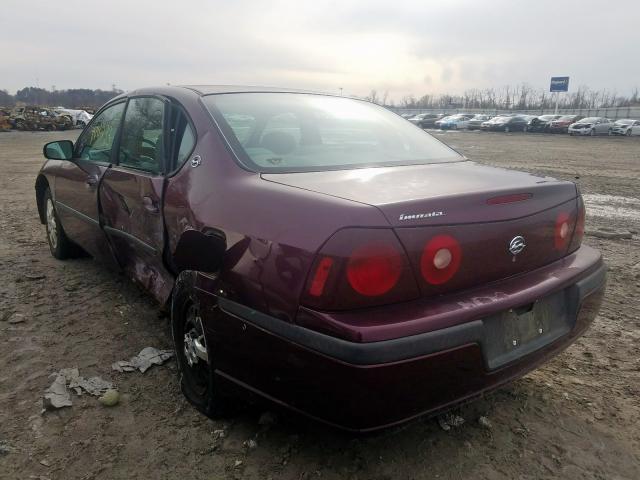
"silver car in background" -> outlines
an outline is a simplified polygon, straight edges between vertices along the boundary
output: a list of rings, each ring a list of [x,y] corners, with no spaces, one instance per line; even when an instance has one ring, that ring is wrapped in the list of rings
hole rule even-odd
[[[481,129],[481,124],[489,120],[494,117],[492,115],[482,114],[476,114],[474,117],[467,122],[467,129],[470,130],[477,130]]]
[[[613,135],[640,136],[640,120],[626,119],[621,119],[614,122],[611,130],[611,134]]]
[[[568,129],[568,133],[571,135],[591,135],[591,136],[607,134],[607,135],[611,134],[611,131],[614,124],[610,119],[601,117],[588,117],[578,121],[578,122],[571,124]]]

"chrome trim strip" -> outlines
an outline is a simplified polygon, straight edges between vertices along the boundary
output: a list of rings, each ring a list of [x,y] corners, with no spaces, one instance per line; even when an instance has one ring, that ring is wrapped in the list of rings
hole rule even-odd
[[[73,215],[83,220],[96,226],[100,225],[98,221],[88,216],[61,202],[56,200],[55,203],[56,207],[60,207],[64,210]]]
[[[125,239],[134,243],[145,250],[149,253],[156,255],[157,253],[157,249],[129,233],[109,226],[103,226],[105,233],[118,237]]]

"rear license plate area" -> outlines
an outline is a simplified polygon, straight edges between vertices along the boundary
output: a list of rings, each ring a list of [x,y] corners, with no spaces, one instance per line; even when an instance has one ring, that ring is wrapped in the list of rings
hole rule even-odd
[[[496,314],[483,320],[485,335],[483,347],[487,364],[491,370],[502,366],[546,346],[570,331],[575,319],[570,318],[569,297],[567,291],[561,291],[529,304]]]

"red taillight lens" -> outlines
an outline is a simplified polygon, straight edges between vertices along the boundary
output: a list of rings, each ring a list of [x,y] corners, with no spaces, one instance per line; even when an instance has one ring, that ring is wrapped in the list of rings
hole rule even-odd
[[[434,237],[425,245],[421,259],[421,272],[424,279],[430,284],[435,285],[439,285],[444,283],[451,279],[459,269],[462,259],[462,253],[460,245],[456,239],[449,235],[439,235]]]
[[[394,232],[390,229],[347,228],[336,232],[322,247],[313,263],[301,301],[305,306],[321,310],[341,310],[382,305],[415,299],[419,297],[419,290],[406,254]]]
[[[358,247],[351,255],[347,264],[347,278],[352,288],[361,295],[370,296],[376,296],[385,294],[397,284],[402,270],[402,256],[393,246],[383,243],[375,243]]]
[[[567,212],[562,212],[558,214],[556,219],[554,233],[554,245],[557,250],[564,250],[567,246],[571,236],[572,230],[572,226],[570,220],[570,216]]]

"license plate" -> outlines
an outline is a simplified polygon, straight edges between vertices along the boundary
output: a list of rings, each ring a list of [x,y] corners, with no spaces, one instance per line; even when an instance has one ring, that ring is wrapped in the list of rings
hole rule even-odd
[[[487,361],[491,369],[501,366],[547,345],[571,330],[574,319],[569,318],[568,309],[569,298],[565,291],[561,291],[532,303],[524,306],[499,313],[483,320],[485,332],[484,348]]]

